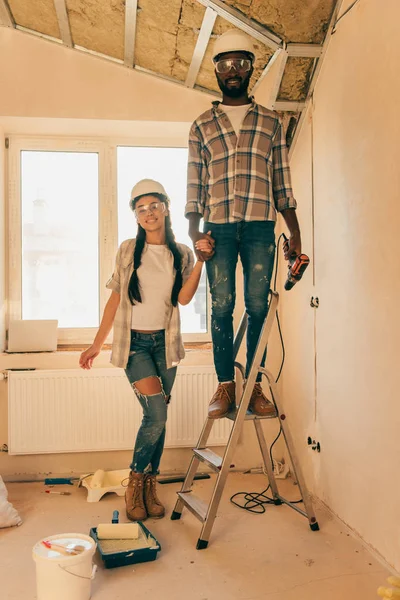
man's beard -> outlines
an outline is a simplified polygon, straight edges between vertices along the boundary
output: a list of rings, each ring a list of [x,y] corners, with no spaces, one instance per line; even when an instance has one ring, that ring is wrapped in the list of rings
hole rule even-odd
[[[239,86],[235,88],[232,88],[226,85],[222,82],[217,73],[217,82],[219,87],[223,94],[231,98],[237,98],[242,96],[247,93],[247,90],[249,85],[251,73],[249,73]]]

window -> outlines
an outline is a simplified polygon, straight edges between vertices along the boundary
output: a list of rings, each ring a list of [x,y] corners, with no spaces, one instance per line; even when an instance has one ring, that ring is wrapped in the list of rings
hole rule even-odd
[[[87,344],[93,340],[110,293],[104,285],[113,272],[116,252],[121,241],[136,236],[136,221],[129,207],[130,190],[139,179],[152,178],[161,181],[171,199],[171,219],[177,241],[192,246],[187,234],[187,221],[184,216],[186,192],[187,149],[174,147],[120,146],[106,141],[57,139],[47,138],[40,139],[15,136],[10,141],[8,177],[9,223],[9,271],[8,275],[9,318],[36,319],[59,319],[59,343]],[[210,340],[205,268],[196,298],[187,306],[181,308],[182,328],[185,340]]]
[[[22,294],[22,319],[57,319],[61,328],[97,327],[99,323],[99,279],[98,216],[98,155],[94,153],[22,151],[21,156]]]

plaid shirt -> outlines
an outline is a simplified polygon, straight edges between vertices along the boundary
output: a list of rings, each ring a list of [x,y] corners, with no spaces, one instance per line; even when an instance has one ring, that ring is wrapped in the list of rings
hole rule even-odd
[[[219,106],[219,101],[213,102],[213,107],[193,122],[189,137],[188,189],[185,213],[200,213],[206,221],[214,223],[233,223],[239,221],[276,221],[276,213],[297,206],[292,190],[286,142],[282,124],[277,114],[258,104],[253,100],[243,120],[238,138],[228,117]]]
[[[134,307],[129,300],[128,287],[133,268],[133,257],[136,239],[128,239],[121,244],[117,252],[115,268],[112,276],[106,283],[107,288],[120,294],[120,302],[115,317],[113,327],[113,338],[111,358],[111,362],[115,367],[125,368],[128,361],[130,349],[132,311]],[[181,334],[179,308],[171,305],[169,320],[165,330],[166,342],[166,360],[167,368],[174,366],[184,358],[185,354]],[[185,284],[193,269],[194,259],[192,251],[184,244],[176,244],[182,256],[182,279]]]

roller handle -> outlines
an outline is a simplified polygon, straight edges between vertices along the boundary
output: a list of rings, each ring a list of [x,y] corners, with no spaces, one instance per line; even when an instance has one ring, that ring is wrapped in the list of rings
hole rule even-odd
[[[118,524],[119,522],[119,512],[118,510],[114,510],[113,512],[112,523]]]

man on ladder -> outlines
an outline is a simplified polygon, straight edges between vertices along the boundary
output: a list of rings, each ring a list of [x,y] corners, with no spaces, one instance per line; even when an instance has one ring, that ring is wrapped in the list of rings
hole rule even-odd
[[[238,30],[230,30],[218,38],[214,44],[213,59],[217,81],[223,96],[222,102],[213,102],[213,107],[198,117],[192,125],[189,138],[188,195],[185,213],[189,221],[189,232],[197,255],[205,261],[212,299],[212,317],[211,322],[214,359],[219,385],[209,405],[209,418],[216,419],[224,417],[236,407],[234,375],[233,314],[235,302],[235,275],[237,260],[240,255],[244,276],[244,296],[246,312],[248,316],[246,379],[249,372],[261,330],[268,311],[268,300],[275,253],[275,222],[279,211],[282,215],[290,232],[289,244],[285,250],[285,258],[301,254],[301,237],[295,210],[297,205],[292,191],[287,149],[283,126],[276,113],[256,103],[247,93],[255,58],[254,47],[250,37]],[[275,407],[265,396],[261,387],[261,373],[258,373],[248,407],[257,416],[275,415]],[[196,243],[202,238],[207,238],[216,250],[212,255],[204,255],[196,249]],[[204,234],[199,231],[200,218],[204,219]]]

